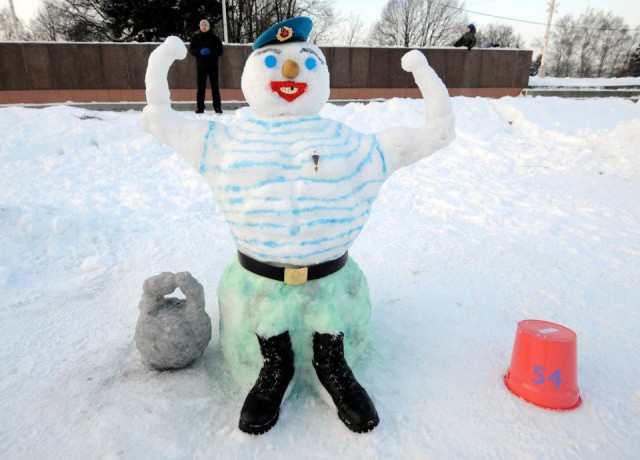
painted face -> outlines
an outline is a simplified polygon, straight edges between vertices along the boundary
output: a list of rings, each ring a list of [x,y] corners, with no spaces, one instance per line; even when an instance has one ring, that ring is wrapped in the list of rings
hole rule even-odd
[[[325,58],[318,46],[305,42],[298,42],[289,44],[267,45],[253,52],[246,62],[242,76],[241,85],[245,97],[250,105],[261,117],[292,116],[303,116],[316,115],[328,100],[329,94],[329,74]]]

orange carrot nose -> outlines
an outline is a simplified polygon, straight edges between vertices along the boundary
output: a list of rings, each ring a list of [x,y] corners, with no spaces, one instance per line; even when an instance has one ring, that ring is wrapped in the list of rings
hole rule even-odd
[[[287,78],[294,78],[299,74],[300,68],[299,70],[299,66],[296,61],[291,60],[287,60],[282,67],[282,75]]]

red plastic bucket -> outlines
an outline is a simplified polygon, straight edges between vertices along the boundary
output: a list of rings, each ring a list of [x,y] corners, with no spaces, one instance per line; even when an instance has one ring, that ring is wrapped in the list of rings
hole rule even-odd
[[[579,407],[581,403],[577,381],[577,336],[573,331],[561,325],[541,320],[522,320],[518,325],[510,366],[504,378],[504,383],[510,391],[528,402],[543,408],[557,410],[570,410]]]

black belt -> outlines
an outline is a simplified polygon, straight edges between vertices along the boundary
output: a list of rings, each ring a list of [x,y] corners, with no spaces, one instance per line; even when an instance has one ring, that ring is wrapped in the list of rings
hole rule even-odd
[[[346,263],[348,259],[348,252],[339,258],[334,260],[306,267],[293,268],[272,266],[254,259],[238,251],[238,258],[240,265],[249,271],[255,274],[291,285],[299,285],[304,284],[308,281],[322,278],[334,273],[341,269]]]

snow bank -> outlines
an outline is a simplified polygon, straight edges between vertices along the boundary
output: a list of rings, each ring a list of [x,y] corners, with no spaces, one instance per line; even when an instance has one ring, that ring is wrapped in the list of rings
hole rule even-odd
[[[529,78],[529,87],[584,87],[588,88],[610,86],[636,86],[640,87],[640,77],[603,78],[574,78],[566,77],[562,78],[556,77],[540,77],[534,76]]]
[[[183,159],[140,130],[140,112],[93,112],[59,106],[44,109],[6,108],[0,110],[0,285],[1,412],[0,457],[8,459],[37,458],[474,458],[627,459],[640,455],[640,341],[640,160],[640,107],[619,99],[506,98],[499,100],[454,98],[457,138],[450,147],[398,173],[383,186],[369,222],[351,251],[369,279],[373,307],[371,345],[354,371],[374,399],[382,424],[368,436],[351,434],[309,386],[296,387],[283,406],[279,424],[262,438],[245,435],[235,427],[245,394],[233,382],[221,354],[217,329],[203,356],[190,368],[174,372],[154,372],[143,366],[133,340],[143,279],[164,271],[190,271],[204,286],[208,313],[217,325],[216,282],[235,251],[228,229],[205,182]],[[517,322],[528,317],[563,323],[578,333],[579,377],[583,406],[571,412],[546,411],[522,402],[503,387],[502,376],[508,366]],[[321,114],[344,122],[361,131],[374,132],[387,127],[421,124],[422,101],[396,99],[369,104],[327,105]],[[254,114],[246,108],[222,116],[232,125]]]

